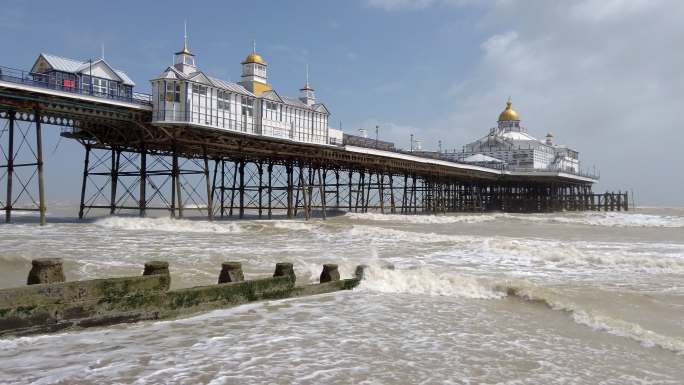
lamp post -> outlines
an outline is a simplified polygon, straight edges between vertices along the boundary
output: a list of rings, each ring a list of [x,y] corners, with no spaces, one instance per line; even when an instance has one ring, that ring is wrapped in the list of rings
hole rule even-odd
[[[376,140],[375,146],[376,150],[378,148],[379,134],[379,127],[377,124],[375,127]]]
[[[413,141],[414,135],[412,134],[410,134],[410,152],[413,152]]]

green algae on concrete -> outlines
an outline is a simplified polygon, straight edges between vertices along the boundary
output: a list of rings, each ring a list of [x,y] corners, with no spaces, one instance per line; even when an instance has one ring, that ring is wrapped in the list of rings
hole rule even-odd
[[[0,289],[0,336],[52,332],[74,327],[87,327],[137,321],[185,316],[205,311],[231,307],[246,303],[263,300],[272,300],[315,295],[343,290],[350,290],[359,285],[360,280],[356,278],[295,287],[294,274],[291,264],[280,264],[280,270],[270,278],[225,283],[169,291],[170,277],[161,262],[154,262],[155,267],[161,267],[152,275],[32,285],[18,288]]]

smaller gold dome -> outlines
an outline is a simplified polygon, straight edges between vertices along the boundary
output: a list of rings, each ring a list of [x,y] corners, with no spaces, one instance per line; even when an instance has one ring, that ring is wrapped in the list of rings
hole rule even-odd
[[[520,120],[518,114],[515,110],[512,109],[512,102],[509,100],[505,109],[499,116],[498,122],[499,121],[518,121]]]
[[[255,63],[259,64],[266,65],[266,63],[264,59],[260,55],[255,52],[251,52],[245,59],[243,63],[243,64],[248,63]]]

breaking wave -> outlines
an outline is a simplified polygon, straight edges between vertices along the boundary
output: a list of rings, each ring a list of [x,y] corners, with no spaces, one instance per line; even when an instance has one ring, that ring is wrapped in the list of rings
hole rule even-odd
[[[197,233],[220,233],[224,234],[231,233],[238,233],[242,232],[241,225],[234,223],[224,223],[192,220],[174,219],[166,217],[154,218],[111,217],[100,219],[94,223],[99,226],[112,229],[136,231],[151,231],[174,232]]]
[[[684,227],[684,217],[634,213],[630,212],[586,212],[582,213],[550,214],[521,214],[499,213],[473,214],[445,215],[405,215],[370,213],[346,213],[344,217],[356,220],[361,220],[421,224],[445,224],[468,223],[479,223],[500,220],[506,220],[549,223],[612,227],[648,227],[671,228]]]
[[[499,292],[471,277],[450,273],[438,274],[424,268],[395,270],[395,269],[374,265],[367,270],[365,278],[360,287],[366,290],[384,293],[399,293],[449,296],[454,296],[475,299],[493,299],[505,297],[505,293]]]
[[[462,223],[478,223],[492,221],[497,219],[497,214],[486,214],[476,215],[472,214],[466,215],[404,215],[390,214],[368,213],[346,213],[345,217],[358,220],[383,221],[394,221],[403,223],[422,224],[439,224]]]
[[[494,214],[500,217],[505,217],[517,220],[537,222],[565,224],[574,224],[594,226],[615,227],[649,227],[672,228],[684,227],[684,217],[676,216],[668,216],[621,212],[586,212],[579,214],[570,213],[565,215],[548,215],[530,214],[526,215],[514,214]]]
[[[569,314],[574,322],[597,331],[631,339],[646,347],[658,347],[679,354],[684,354],[684,340],[660,334],[634,323],[608,316],[595,311],[584,309],[551,289],[544,288],[523,280],[490,281],[453,273],[436,273],[424,268],[395,270],[375,264],[370,266],[359,289],[382,293],[399,293],[423,295],[451,296],[475,299],[501,299],[507,297],[514,297],[530,303],[538,303],[551,309]]]
[[[646,347],[658,347],[679,354],[684,354],[684,340],[677,338],[663,335],[644,328],[638,324],[615,318],[597,312],[584,309],[551,290],[541,288],[525,282],[513,283],[508,283],[496,285],[497,290],[504,291],[507,295],[519,298],[523,300],[542,304],[553,310],[562,311],[570,315],[575,323],[586,326],[594,330],[608,333],[614,335],[631,339]]]

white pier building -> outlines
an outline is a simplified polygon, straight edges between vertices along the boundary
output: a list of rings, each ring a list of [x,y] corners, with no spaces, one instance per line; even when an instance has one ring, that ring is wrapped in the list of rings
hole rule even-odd
[[[241,81],[235,83],[215,78],[201,71],[197,66],[195,56],[190,52],[186,36],[183,49],[176,53],[173,65],[168,67],[160,76],[152,81],[153,124],[158,123],[167,125],[176,123],[260,135],[316,144],[341,144],[342,133],[328,128],[329,111],[324,104],[316,101],[314,91],[307,80],[298,98],[282,96],[268,83],[268,64],[254,49],[242,62],[242,70]]]
[[[489,167],[504,167],[508,169],[521,171],[530,170],[547,170],[578,173],[580,168],[578,152],[565,146],[554,144],[552,133],[547,133],[545,141],[541,141],[529,134],[526,128],[522,126],[518,113],[512,109],[512,104],[509,100],[505,109],[499,116],[497,127],[491,128],[489,134],[475,141],[464,146],[463,152],[454,154],[446,154],[458,161]]]

